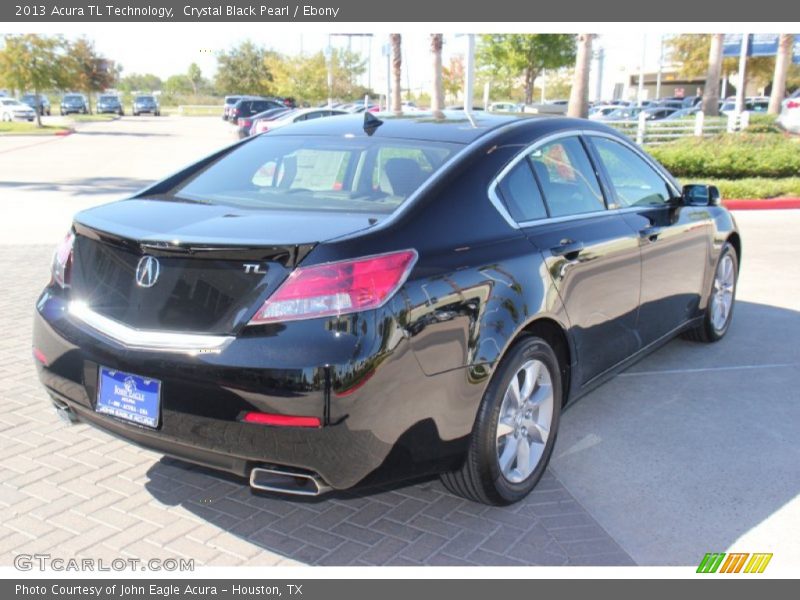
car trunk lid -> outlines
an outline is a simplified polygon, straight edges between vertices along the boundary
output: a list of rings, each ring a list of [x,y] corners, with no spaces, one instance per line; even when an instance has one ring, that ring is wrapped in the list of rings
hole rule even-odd
[[[370,226],[366,217],[309,215],[300,213],[234,209],[222,206],[139,199],[120,202],[85,211],[76,217],[71,289],[72,300],[81,302],[94,312],[135,329],[208,334],[234,334],[246,324],[252,314],[317,243]]]

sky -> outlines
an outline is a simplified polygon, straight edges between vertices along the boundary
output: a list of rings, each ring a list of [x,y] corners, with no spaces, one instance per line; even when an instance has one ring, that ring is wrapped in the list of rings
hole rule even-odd
[[[370,67],[361,82],[377,91],[386,90],[387,62],[381,48],[387,44],[389,31],[398,31],[403,34],[403,86],[416,91],[428,91],[430,84],[429,31],[445,31],[444,65],[452,54],[464,54],[467,37],[452,30],[457,27],[474,32],[518,32],[522,31],[555,32],[601,31],[594,45],[605,49],[603,96],[608,97],[615,81],[624,80],[623,72],[637,72],[643,56],[645,70],[653,73],[657,68],[663,36],[676,32],[705,32],[709,24],[578,24],[539,23],[533,24],[402,24],[375,23],[371,24],[285,23],[251,23],[69,23],[4,24],[12,32],[61,33],[73,39],[83,34],[93,40],[100,53],[122,64],[124,74],[153,73],[164,79],[172,74],[185,73],[191,62],[197,62],[205,77],[212,77],[216,69],[215,52],[228,49],[247,39],[285,54],[312,53],[324,49],[329,43],[335,47],[347,47],[371,57]],[[742,32],[743,24],[716,24],[717,31]],[[762,31],[778,30],[784,26],[774,24],[748,24]],[[340,35],[346,31],[372,35],[349,38]],[[590,88],[593,97],[595,88],[593,82]]]

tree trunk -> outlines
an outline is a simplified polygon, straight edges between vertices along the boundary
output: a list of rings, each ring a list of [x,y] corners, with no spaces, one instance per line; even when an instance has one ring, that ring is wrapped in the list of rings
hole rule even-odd
[[[707,116],[719,116],[720,85],[723,57],[723,42],[724,34],[712,34],[709,55],[709,62],[703,96],[702,105],[703,113]]]
[[[531,104],[533,100],[533,88],[531,78],[531,71],[530,67],[526,67],[524,74],[524,79],[525,83],[524,88],[524,101],[526,105]]]
[[[776,57],[775,68],[771,93],[768,110],[768,114],[777,115],[780,113],[786,89],[786,84],[788,69],[792,61],[792,53],[794,42],[794,34],[780,34],[778,50]]]
[[[567,113],[570,117],[586,118],[588,115],[588,106],[589,78],[592,53],[592,42],[593,34],[578,34],[576,62],[574,79],[570,95]]]
[[[400,113],[402,109],[401,96],[402,53],[401,52],[401,34],[390,34],[392,67],[392,86],[391,111]]]
[[[442,58],[443,34],[431,34],[431,49],[432,57],[433,79],[431,94],[431,111],[440,111],[444,109],[444,95],[442,75]]]

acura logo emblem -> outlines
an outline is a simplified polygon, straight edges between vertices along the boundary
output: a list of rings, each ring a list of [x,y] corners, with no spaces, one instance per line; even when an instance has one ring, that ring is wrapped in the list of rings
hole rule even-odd
[[[139,261],[136,270],[136,281],[138,286],[146,288],[150,288],[157,282],[160,272],[160,263],[155,257],[149,256],[143,256]]]

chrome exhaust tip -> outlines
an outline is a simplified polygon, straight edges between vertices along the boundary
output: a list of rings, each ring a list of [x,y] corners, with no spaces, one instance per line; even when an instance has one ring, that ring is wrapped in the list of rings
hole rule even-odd
[[[250,485],[253,489],[283,494],[303,496],[317,496],[329,492],[332,488],[325,483],[320,476],[316,474],[283,467],[256,467],[250,471]]]
[[[79,423],[80,421],[76,413],[64,402],[58,399],[51,397],[52,404],[55,409],[58,416],[62,421],[69,425],[73,425]]]

